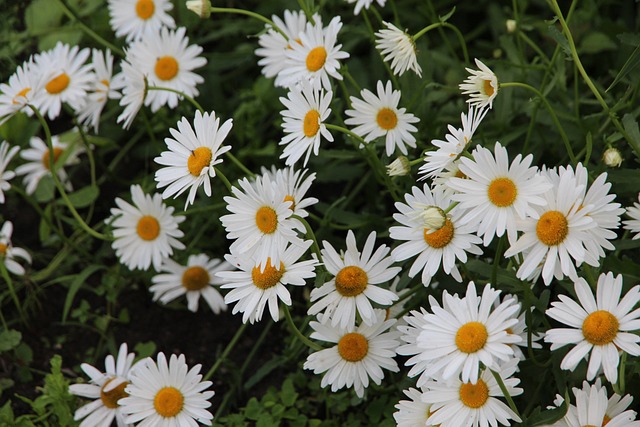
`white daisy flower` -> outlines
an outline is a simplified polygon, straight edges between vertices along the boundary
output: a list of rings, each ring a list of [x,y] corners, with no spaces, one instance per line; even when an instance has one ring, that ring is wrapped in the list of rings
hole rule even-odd
[[[81,110],[77,111],[79,123],[92,126],[97,134],[99,130],[100,119],[102,111],[108,99],[119,99],[121,96],[119,92],[112,87],[113,71],[113,56],[110,50],[102,51],[97,49],[93,49],[92,58],[92,64],[95,74],[95,78],[91,83],[91,91],[87,97],[86,103]]]
[[[406,113],[406,108],[398,108],[401,92],[393,89],[389,80],[384,87],[382,81],[377,81],[377,96],[367,89],[361,90],[361,99],[350,97],[354,110],[346,110],[345,114],[351,117],[345,120],[345,124],[355,126],[353,132],[364,138],[365,142],[370,142],[379,137],[385,136],[386,152],[387,156],[391,156],[397,147],[404,156],[408,154],[405,144],[412,148],[416,148],[416,138],[409,132],[417,132],[417,128],[410,123],[420,122],[412,113]]]
[[[291,201],[290,209],[292,210],[294,215],[304,218],[309,215],[306,209],[310,206],[317,203],[319,199],[312,197],[305,197],[306,194],[316,177],[316,173],[312,173],[307,176],[308,169],[296,171],[293,167],[289,167],[282,169],[277,169],[273,165],[270,171],[263,167],[261,169],[262,174],[268,176],[276,187],[286,189],[285,201]],[[298,231],[305,233],[304,227]]]
[[[401,30],[392,24],[387,22],[382,23],[387,27],[375,33],[376,39],[376,47],[380,52],[383,57],[385,62],[391,62],[390,66],[396,76],[400,76],[409,69],[413,70],[421,78],[421,68],[417,61],[416,52],[416,46],[412,36]]]
[[[209,381],[203,381],[200,373],[201,365],[199,364],[189,369],[184,355],[171,355],[168,363],[164,353],[159,353],[157,357],[157,364],[151,357],[140,361],[130,373],[130,384],[124,389],[130,395],[119,401],[122,411],[126,414],[125,423],[135,423],[139,427],[197,426],[197,422],[207,425],[211,425],[213,416],[207,409],[212,404],[208,401],[214,395],[214,391],[204,391],[213,384]]]
[[[633,236],[633,240],[640,239],[640,203],[636,203],[634,201],[634,205],[626,208],[626,212],[627,216],[632,219],[623,221],[623,227],[628,230],[632,233],[637,233]],[[640,193],[638,193],[638,201],[640,202]]]
[[[183,232],[179,230],[178,225],[185,220],[185,216],[173,216],[174,207],[165,206],[159,194],[149,195],[144,193],[140,185],[132,185],[131,190],[133,205],[119,198],[114,199],[118,207],[111,209],[111,216],[107,221],[112,224],[114,240],[112,246],[121,263],[132,269],[138,269],[147,270],[152,264],[156,272],[160,270],[163,261],[173,253],[173,249],[182,249],[186,247],[177,239],[184,236]]]
[[[324,123],[331,112],[330,105],[333,94],[331,91],[325,92],[321,89],[315,91],[308,83],[304,83],[299,87],[292,87],[286,98],[280,96],[280,100],[287,109],[280,112],[283,117],[282,127],[286,135],[280,140],[279,145],[287,145],[279,158],[284,158],[286,166],[291,166],[304,156],[303,164],[305,167],[311,154],[318,155],[322,136],[328,141],[333,142],[333,137],[326,127]]]
[[[640,302],[640,285],[635,286],[620,300],[623,279],[621,275],[614,277],[613,272],[599,275],[595,299],[587,282],[581,278],[574,282],[575,289],[580,305],[565,295],[559,295],[560,302],[552,302],[552,307],[546,311],[547,315],[572,328],[556,328],[548,330],[545,336],[545,342],[551,342],[551,351],[569,344],[575,344],[562,361],[560,368],[573,371],[581,361],[590,353],[587,374],[587,380],[594,379],[600,368],[603,368],[606,378],[612,383],[616,383],[618,378],[619,350],[634,356],[640,355],[640,337],[632,332],[640,328],[640,311],[632,309]]]
[[[11,147],[7,141],[3,141],[0,144],[0,204],[4,204],[5,200],[4,192],[8,191],[11,187],[8,181],[15,177],[15,171],[7,171],[6,169],[12,159],[17,153],[20,147],[16,146]]]
[[[591,237],[586,231],[596,226],[595,220],[587,215],[591,206],[583,207],[584,185],[578,183],[573,173],[561,169],[559,174],[554,170],[542,171],[552,183],[552,189],[543,194],[547,202],[546,206],[535,206],[536,213],[520,222],[520,228],[524,233],[505,253],[505,257],[512,257],[520,253],[525,254],[524,259],[517,272],[517,277],[523,280],[529,280],[537,276],[537,269],[542,265],[541,274],[545,285],[549,285],[552,278],[561,279],[566,275],[575,280],[577,276],[576,267],[586,260],[586,250],[583,242]]]
[[[411,400],[401,400],[394,406],[397,410],[393,415],[397,427],[437,427],[429,421],[431,413],[431,405],[423,401],[423,392],[414,388],[410,388],[402,392]]]
[[[514,351],[514,354],[516,358],[522,361],[527,359],[523,351],[523,350],[528,348],[528,332],[526,322],[526,315],[524,311],[518,316],[516,324],[506,329],[507,333],[519,336],[521,340],[511,346]],[[537,349],[542,348],[541,344],[536,342],[544,338],[544,333],[532,333],[531,340],[531,348]],[[518,297],[513,295],[506,295],[504,299],[514,299],[514,304],[518,304]],[[495,305],[498,305],[500,301],[496,300]],[[530,310],[533,311],[535,307],[531,307]]]
[[[38,98],[42,96],[45,80],[49,82],[50,74],[38,68],[31,56],[29,60],[20,65],[16,70],[9,78],[8,83],[0,83],[0,125],[12,117],[17,111],[22,111],[29,116],[33,116],[33,111],[29,108],[24,107],[29,103],[35,105],[39,103]]]
[[[603,426],[608,425],[608,423],[618,416],[624,413],[626,414],[622,418],[632,422],[637,415],[636,411],[626,410],[633,401],[633,397],[630,395],[621,396],[616,393],[614,393],[607,401],[605,413],[602,423]],[[605,394],[607,394],[606,387],[602,387],[601,379],[598,377],[593,385],[589,384],[587,381],[583,381],[582,393],[589,395],[593,386],[599,394],[601,389],[605,389]],[[575,405],[569,405],[574,412],[576,409]],[[574,388],[574,393],[578,389]]]
[[[258,39],[258,43],[261,47],[255,50],[255,54],[262,58],[258,61],[258,65],[262,66],[262,73],[265,77],[270,78],[276,77],[274,84],[278,87],[286,86],[278,74],[287,67],[287,50],[292,49],[291,43],[302,43],[298,35],[305,30],[307,23],[306,16],[303,11],[294,11],[284,10],[284,21],[277,16],[273,15],[272,21],[286,36],[267,25],[266,27],[267,31],[260,35]],[[315,22],[321,22],[321,17],[316,14],[313,17]]]
[[[497,398],[505,397],[498,383],[489,369],[484,369],[477,382],[473,383],[454,378],[450,381],[432,380],[425,384],[424,401],[431,404],[429,423],[443,427],[469,427],[511,425],[510,419],[521,423],[520,418],[504,403]],[[512,377],[517,369],[517,360],[511,360],[503,365],[499,373],[510,396],[522,395],[523,389],[516,387],[521,380]]]
[[[473,136],[479,125],[485,116],[488,110],[483,108],[477,109],[471,104],[467,114],[461,113],[462,128],[456,128],[448,124],[449,133],[445,136],[446,140],[432,140],[431,143],[438,149],[425,152],[424,164],[419,169],[419,174],[425,174],[420,180],[437,177],[444,169],[451,168],[453,164],[471,141]]]
[[[128,353],[127,344],[122,343],[116,359],[112,354],[105,357],[105,373],[84,362],[81,367],[91,380],[89,384],[73,384],[69,386],[69,392],[76,395],[92,399],[94,401],[79,408],[74,415],[74,420],[84,419],[79,427],[110,427],[115,419],[119,427],[128,427],[133,425],[125,423],[122,408],[119,403],[120,399],[128,396],[125,389],[129,382],[129,374],[135,357],[135,353]]]
[[[544,206],[547,202],[541,195],[552,188],[545,176],[539,174],[537,167],[531,167],[533,155],[528,155],[523,159],[521,153],[509,164],[507,150],[497,141],[494,148],[495,159],[490,150],[477,145],[472,154],[473,159],[461,157],[459,169],[467,178],[450,178],[446,184],[458,193],[451,195],[452,200],[459,202],[458,208],[465,212],[461,219],[464,224],[477,224],[477,234],[484,237],[483,245],[488,246],[494,236],[500,237],[507,233],[510,244],[517,240],[517,221],[536,214],[533,205]]]
[[[113,87],[122,90],[122,96],[118,104],[125,109],[117,118],[117,123],[124,122],[122,126],[126,130],[130,127],[135,117],[144,103],[148,92],[148,83],[147,78],[143,75],[141,71],[126,61],[121,61],[121,67],[122,71],[118,75],[114,76]]]
[[[26,187],[26,194],[32,194],[35,192],[39,182],[43,177],[51,174],[50,155],[50,151],[46,143],[40,137],[35,136],[30,139],[30,148],[20,151],[20,157],[28,162],[17,167],[15,170],[16,175],[25,175],[23,179],[23,183]],[[54,164],[57,168],[56,172],[58,177],[68,191],[72,190],[72,186],[66,173],[64,167],[79,163],[78,155],[84,151],[83,147],[79,147],[77,143],[63,141],[57,136],[51,136],[53,151]],[[71,150],[67,155],[64,164],[57,165],[59,159],[65,152]]]
[[[474,105],[480,108],[488,107],[492,109],[492,103],[498,92],[499,86],[497,76],[486,65],[476,58],[475,62],[479,70],[465,68],[471,75],[460,84],[459,87],[463,94],[468,94],[470,99],[467,101],[470,105]]]
[[[21,248],[13,246],[11,239],[13,231],[13,225],[11,221],[5,221],[0,230],[0,260],[8,271],[16,275],[25,275],[25,268],[16,261],[18,257],[30,264],[32,261],[30,254],[25,250]]]
[[[279,265],[272,265],[271,258],[267,259],[266,267],[262,268],[256,259],[247,255],[241,256],[228,255],[224,258],[231,264],[238,267],[239,271],[222,271],[216,274],[223,282],[222,289],[232,289],[225,297],[225,302],[229,304],[237,302],[233,309],[233,314],[243,313],[243,322],[253,323],[261,320],[264,309],[267,304],[273,321],[279,321],[279,311],[278,304],[279,300],[288,306],[292,304],[291,297],[286,285],[304,286],[307,279],[315,277],[315,267],[319,262],[315,259],[299,261],[311,245],[313,241],[306,241],[299,245],[290,245],[285,249],[279,247]]]
[[[51,121],[59,116],[63,102],[69,105],[76,111],[82,109],[86,102],[87,93],[91,87],[91,83],[95,78],[92,69],[92,64],[85,64],[90,54],[90,48],[81,49],[77,46],[71,46],[58,42],[54,48],[35,56],[34,60],[39,70],[46,70],[50,77],[44,84],[44,91],[38,96],[32,100],[35,106],[43,116],[47,116]]]
[[[321,381],[321,388],[330,385],[333,392],[345,387],[349,388],[353,387],[358,397],[364,397],[364,388],[368,387],[370,378],[375,384],[380,384],[384,376],[383,368],[392,372],[400,371],[394,358],[396,354],[395,349],[398,345],[397,332],[386,332],[397,320],[385,320],[385,310],[374,310],[374,322],[370,325],[363,324],[357,327],[351,325],[347,328],[331,326],[327,323],[311,321],[310,325],[314,331],[310,337],[314,339],[337,344],[332,347],[315,352],[309,355],[303,366],[317,374],[325,373]]]
[[[517,324],[520,305],[515,303],[513,299],[506,299],[496,307],[492,306],[501,292],[486,284],[481,297],[478,297],[474,282],[469,282],[465,297],[461,299],[446,292],[443,293],[443,306],[440,307],[435,299],[431,299],[431,309],[433,313],[424,315],[424,323],[417,339],[417,346],[421,349],[420,358],[430,363],[425,371],[425,375],[433,377],[439,374],[444,381],[461,375],[461,381],[476,384],[479,378],[480,364],[490,369],[496,370],[500,364],[514,358],[514,352],[510,345],[521,341],[521,337],[507,333],[507,329]]]
[[[444,224],[440,221],[439,228],[434,226],[431,219],[424,216],[436,208],[442,212],[453,203],[444,191],[430,191],[428,185],[424,184],[422,189],[413,185],[411,194],[405,194],[406,203],[396,202],[395,206],[399,213],[393,215],[394,219],[402,225],[392,226],[389,230],[391,239],[405,242],[393,249],[392,258],[396,261],[404,261],[417,255],[409,271],[409,277],[414,277],[422,270],[421,279],[423,284],[427,286],[440,268],[460,283],[462,278],[456,264],[456,260],[460,260],[464,264],[467,260],[467,253],[478,255],[483,252],[477,245],[481,243],[481,239],[474,234],[474,229],[469,225],[461,225],[463,211],[455,207],[444,218]]]
[[[175,28],[175,20],[167,13],[173,9],[173,3],[169,0],[108,0],[108,6],[110,18],[109,22],[117,37],[125,36],[127,42],[141,39],[147,32],[151,33],[159,31],[162,27]]]
[[[196,110],[193,126],[184,117],[177,123],[178,130],[172,128],[169,130],[173,138],[164,138],[169,150],[164,152],[153,160],[164,167],[154,173],[158,188],[167,187],[162,194],[163,200],[173,195],[175,199],[189,188],[190,190],[185,205],[185,209],[194,202],[197,190],[203,183],[206,196],[211,196],[211,183],[210,179],[216,176],[214,166],[223,162],[221,155],[230,150],[232,146],[222,145],[232,127],[232,119],[228,119],[220,127],[220,118],[213,112],[203,114]]]
[[[576,399],[576,406],[571,405],[570,409],[563,420],[567,427],[581,427],[585,426],[602,427],[640,427],[640,421],[636,421],[636,412],[631,410],[621,411],[616,416],[611,416],[609,412],[610,402],[607,398],[607,389],[598,385],[591,385],[590,387],[585,383],[583,389],[573,388],[573,392]],[[618,412],[619,408],[615,411]]]
[[[196,97],[199,93],[195,85],[205,82],[203,78],[192,71],[205,65],[207,61],[204,57],[198,56],[203,50],[199,45],[188,45],[189,39],[185,36],[186,30],[183,26],[172,32],[164,26],[159,32],[149,33],[142,39],[131,44],[127,52],[126,59],[147,78],[149,86],[156,86],[181,92],[190,97]],[[181,98],[177,93],[161,90],[150,90],[145,99],[145,105],[150,106],[152,112],[156,112],[160,107],[167,105],[171,108],[175,108]]]
[[[374,0],[345,0],[347,3],[352,4],[356,3],[354,11],[354,15],[358,15],[363,8],[368,9],[369,9]],[[380,7],[384,7],[386,0],[375,0],[379,5]]]
[[[386,283],[398,275],[401,267],[391,267],[393,261],[389,255],[390,248],[383,244],[374,252],[376,235],[375,231],[370,233],[365,243],[362,253],[358,250],[354,232],[349,229],[346,240],[347,250],[343,254],[339,254],[328,241],[323,241],[323,248],[321,252],[325,267],[334,277],[320,287],[312,290],[310,296],[312,304],[307,313],[313,315],[324,312],[326,316],[331,316],[331,326],[340,325],[341,329],[355,325],[357,312],[365,325],[373,325],[376,321],[376,314],[371,302],[387,307],[399,298],[394,292],[374,285]]]
[[[396,350],[398,355],[411,356],[405,361],[405,366],[411,366],[408,376],[411,378],[420,375],[417,381],[417,386],[422,387],[431,378],[423,373],[431,363],[420,357],[422,351],[417,341],[423,326],[427,324],[424,316],[429,313],[424,308],[420,307],[420,311],[415,310],[411,310],[408,315],[403,317],[405,324],[396,327],[401,334],[400,339],[406,343],[399,346]],[[430,301],[433,297],[429,296]],[[436,304],[433,301],[432,305]]]
[[[234,255],[240,255],[247,254],[255,257],[257,263],[264,269],[269,258],[272,265],[279,265],[280,261],[279,257],[280,249],[290,243],[299,246],[302,242],[294,229],[300,229],[304,226],[296,219],[290,217],[294,214],[291,208],[292,202],[286,199],[286,189],[274,186],[269,176],[259,176],[253,184],[245,177],[238,182],[240,187],[232,187],[233,196],[225,196],[224,199],[231,214],[220,217],[220,221],[227,231],[227,238],[236,240],[230,245],[230,252]]]
[[[186,267],[170,259],[166,259],[162,264],[159,273],[152,278],[153,285],[148,290],[153,293],[153,300],[166,304],[185,294],[189,311],[197,312],[200,296],[204,299],[214,313],[218,314],[226,309],[226,305],[222,296],[216,287],[222,284],[221,280],[216,277],[216,272],[228,269],[230,265],[219,259],[211,259],[205,254],[189,255]]]
[[[327,27],[323,28],[321,20],[316,21],[314,25],[307,23],[305,31],[300,32],[293,40],[299,39],[300,43],[294,42],[287,45],[292,48],[286,50],[286,67],[278,73],[284,86],[291,87],[308,80],[315,91],[323,88],[327,91],[331,91],[331,83],[329,76],[339,80],[344,79],[338,71],[340,67],[339,60],[348,58],[349,54],[341,50],[342,44],[336,45],[337,36],[342,26],[339,16],[333,18]]]

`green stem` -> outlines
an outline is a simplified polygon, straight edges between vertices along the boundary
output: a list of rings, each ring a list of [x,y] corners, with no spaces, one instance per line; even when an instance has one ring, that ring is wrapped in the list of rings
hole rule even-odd
[[[201,105],[193,98],[180,91],[170,88],[158,86],[148,86],[147,89],[150,90],[154,90],[165,91],[175,93],[183,97],[202,113],[206,112],[205,111]]]
[[[75,12],[71,10],[64,0],[57,0],[64,13],[71,19],[76,21],[85,32],[95,40],[99,43],[108,48],[113,52],[123,57],[125,56],[125,52],[121,49],[106,40],[99,35],[83,22],[80,18]]]
[[[227,151],[225,154],[232,162],[246,174],[251,178],[255,177],[255,174],[249,169],[238,159],[230,152],[232,151]]]
[[[217,360],[204,377],[203,381],[209,380],[225,360],[240,338],[247,327],[247,323],[243,323],[238,329],[234,335],[232,339],[226,347],[222,354]]]
[[[320,248],[316,237],[309,223],[303,218],[297,215],[292,215],[292,218],[296,219],[302,223],[305,228],[306,232],[306,237],[311,239],[313,242],[312,246],[314,253],[318,256],[318,261],[322,263],[323,258],[321,254]]]
[[[520,418],[522,418],[510,394],[499,373],[493,370],[490,370],[497,382],[512,411]]]
[[[214,168],[216,174],[224,184],[229,192],[230,193],[232,193],[232,186],[230,182],[226,177],[220,170],[219,168],[215,167]]]
[[[453,202],[442,212],[446,215],[447,214],[461,202],[455,201],[457,202]]]
[[[384,59],[381,53],[378,50],[378,52],[383,64],[387,71],[389,75],[394,87],[399,89],[400,87],[396,77],[389,65]],[[366,8],[361,12],[363,12],[363,16],[368,29],[370,33],[371,38],[375,45],[376,36],[375,32],[372,26]]]
[[[70,200],[56,172],[58,165],[55,164],[54,151],[49,127],[46,121],[37,108],[36,108],[31,105],[28,105],[37,117],[43,127],[49,152],[50,175],[52,176],[54,183],[67,207],[82,229],[94,237],[103,240],[109,241],[111,239],[105,235],[96,231],[85,223],[83,219],[76,210]]]
[[[537,96],[543,103],[547,109],[551,117],[559,132],[572,163],[575,165],[577,161],[572,148],[569,140],[563,128],[560,123],[558,118],[555,112],[544,95],[537,89],[530,85],[525,83],[515,82],[507,82],[505,83],[500,83],[500,88],[517,87],[526,89],[537,95]]]
[[[247,10],[234,8],[230,8],[212,7],[211,10],[212,15],[215,13],[223,13],[238,14],[248,16],[261,21],[270,26],[279,33],[284,36],[286,40],[290,39],[287,36],[274,22],[260,14]]]
[[[20,304],[20,301],[17,295],[15,288],[11,279],[5,266],[3,256],[0,260],[0,271],[1,275],[7,284],[8,288],[9,288],[9,292],[19,313],[21,319],[23,323],[26,323],[26,319],[23,308]]]
[[[443,27],[451,29],[455,33],[460,45],[462,50],[465,63],[470,63],[466,43],[462,34],[458,28],[454,25],[447,22],[437,22],[430,25],[424,28],[414,35],[413,34],[412,38],[414,42],[419,38],[431,30]]]
[[[321,346],[311,340],[302,334],[293,321],[291,314],[287,305],[283,304],[283,307],[287,323],[296,337],[302,342],[309,347],[315,351],[324,350]]]
[[[503,235],[499,240],[498,245],[496,252],[492,270],[491,277],[491,284],[493,288],[498,288],[497,279],[497,275],[500,264],[500,260],[502,259],[504,249],[505,241],[507,236]]]

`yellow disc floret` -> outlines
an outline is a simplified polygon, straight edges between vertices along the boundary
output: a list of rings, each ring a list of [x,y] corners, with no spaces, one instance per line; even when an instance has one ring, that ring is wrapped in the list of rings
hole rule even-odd
[[[488,97],[490,97],[494,94],[495,90],[493,86],[492,85],[491,80],[484,80],[483,85],[483,89],[485,93]]]
[[[613,341],[617,335],[619,327],[619,320],[612,314],[605,310],[598,310],[588,315],[583,322],[582,327],[582,331],[583,335],[588,342],[594,345],[604,345],[613,342]]]
[[[137,233],[142,240],[149,241],[155,240],[158,236],[160,232],[160,225],[158,221],[155,217],[148,215],[141,217],[138,223],[136,229]]]
[[[515,202],[517,195],[517,188],[513,181],[508,178],[503,177],[492,180],[487,191],[489,200],[496,206],[501,207],[506,207],[510,206]]]
[[[383,108],[378,111],[376,118],[377,124],[383,129],[388,131],[396,128],[398,120],[396,113],[391,109],[387,108]]]
[[[164,387],[158,391],[154,398],[154,407],[157,413],[163,417],[168,418],[174,417],[182,411],[184,403],[184,396],[179,390],[173,387]]]
[[[259,208],[256,214],[255,220],[257,226],[260,231],[266,234],[271,234],[276,231],[278,222],[276,211],[272,207],[264,206]]]
[[[489,397],[489,390],[487,385],[481,378],[476,384],[466,383],[461,385],[459,392],[461,402],[467,407],[475,409],[482,407],[487,401]]]
[[[143,20],[147,20],[151,18],[155,11],[155,5],[153,0],[138,0],[136,4],[136,13],[139,18]]]
[[[269,257],[263,271],[262,272],[259,266],[254,267],[251,274],[254,285],[259,288],[265,290],[277,285],[280,281],[285,271],[284,265],[281,261],[279,269],[271,265],[271,260]]]
[[[320,128],[320,113],[316,110],[309,110],[306,114],[303,120],[303,130],[304,134],[308,137],[312,137],[316,135]]]
[[[488,334],[485,325],[479,322],[473,321],[465,324],[459,328],[456,334],[455,341],[456,345],[460,351],[468,354],[476,352],[484,347],[488,338]]]
[[[539,240],[547,246],[554,246],[563,242],[567,236],[569,231],[566,217],[559,211],[552,210],[544,213],[539,219],[536,226],[536,233]]]
[[[190,156],[188,157],[187,164],[188,169],[191,175],[198,177],[201,173],[204,168],[210,165],[212,158],[212,151],[207,147],[199,147],[192,151]]]
[[[209,285],[210,277],[208,271],[202,267],[198,266],[191,266],[184,271],[182,277],[181,281],[183,287],[190,291],[197,291],[202,289]]]
[[[164,81],[172,80],[178,73],[179,69],[179,65],[177,61],[174,57],[170,56],[163,56],[157,60],[154,70],[158,78]]]
[[[357,362],[365,358],[368,352],[368,348],[369,348],[367,339],[361,333],[352,332],[344,335],[338,342],[338,351],[343,360],[350,362]]]
[[[320,70],[324,66],[327,56],[326,50],[322,45],[311,50],[308,54],[306,60],[306,64],[308,71],[313,72]]]
[[[59,75],[48,82],[45,86],[46,91],[51,94],[57,94],[63,92],[68,86],[70,82],[70,77],[64,72]]]
[[[423,236],[426,243],[430,246],[437,249],[442,248],[446,246],[450,243],[454,236],[454,228],[452,222],[446,218],[444,226],[437,230],[433,232],[431,229],[425,228],[423,232]]]
[[[368,277],[366,272],[358,266],[348,266],[341,269],[336,276],[335,281],[336,290],[343,296],[350,297],[356,296],[362,293],[365,289],[368,283]]]
[[[42,162],[46,169],[51,169],[50,166],[50,151],[46,150],[42,158]],[[58,147],[54,147],[53,152],[54,164],[57,162],[58,158],[62,155],[63,151],[63,149]]]
[[[128,383],[126,381],[113,388],[108,391],[105,391],[109,383],[113,381],[113,379],[110,379],[103,385],[100,392],[100,396],[101,400],[105,407],[112,409],[114,409],[119,406],[117,402],[121,399],[129,396],[129,394],[124,391]]]

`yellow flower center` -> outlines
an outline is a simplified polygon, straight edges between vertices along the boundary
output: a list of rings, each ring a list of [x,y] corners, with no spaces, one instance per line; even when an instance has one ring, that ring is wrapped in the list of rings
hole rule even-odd
[[[446,246],[450,243],[454,236],[454,228],[452,222],[447,218],[444,225],[439,229],[435,231],[431,231],[431,229],[425,228],[423,232],[423,236],[426,243],[430,246],[437,249],[442,248]]]
[[[458,169],[455,173],[454,177],[463,179],[467,179],[468,178],[463,172]]]
[[[158,78],[164,81],[172,80],[178,73],[179,65],[175,58],[171,56],[163,56],[157,60],[154,70]]]
[[[336,276],[335,281],[336,289],[342,296],[351,297],[361,294],[367,286],[368,282],[368,277],[366,272],[358,266],[348,266],[341,269]]]
[[[136,13],[141,20],[147,20],[153,16],[155,9],[155,5],[153,0],[139,0],[136,4]]]
[[[173,387],[164,387],[158,391],[154,398],[154,408],[159,415],[166,418],[174,417],[182,411],[184,400],[183,394],[177,389]]]
[[[516,199],[517,195],[517,187],[511,179],[502,177],[494,179],[490,184],[488,188],[488,196],[490,201],[495,205],[499,207],[507,207],[512,205]]]
[[[286,197],[285,195],[284,202],[289,201],[291,202],[290,209],[293,211],[295,208],[295,200],[293,196],[289,195],[287,195]]]
[[[583,322],[582,329],[583,335],[588,342],[594,345],[604,345],[612,342],[617,335],[619,326],[618,320],[614,315],[607,311],[603,310],[599,310],[588,315]]]
[[[7,251],[8,247],[6,244],[0,243],[0,256],[5,256]]]
[[[487,385],[481,378],[476,384],[466,383],[461,385],[459,392],[460,399],[465,406],[475,409],[482,407],[487,401],[489,397],[489,390]]]
[[[18,103],[17,98],[22,97],[26,97],[27,93],[32,90],[31,89],[30,87],[26,87],[17,93],[12,100],[12,104],[19,104],[19,101]]]
[[[266,234],[271,234],[276,231],[277,227],[277,220],[278,220],[276,212],[272,207],[264,206],[259,208],[256,214],[255,218],[258,229],[262,232]]]
[[[308,70],[312,72],[318,71],[324,66],[327,56],[327,52],[323,46],[319,46],[311,50],[307,56],[306,61],[306,65]]]
[[[210,277],[208,271],[202,267],[198,266],[191,266],[185,270],[182,276],[182,286],[191,291],[197,291],[202,289],[209,285]]]
[[[568,234],[568,223],[566,218],[560,211],[548,211],[543,214],[538,221],[536,227],[536,233],[539,240],[547,246],[554,246],[559,244],[564,241]]]
[[[490,97],[494,94],[495,90],[493,86],[492,85],[490,80],[484,80],[483,85],[483,89],[485,93],[488,97]]]
[[[187,164],[188,169],[191,175],[198,177],[201,173],[204,168],[210,165],[212,158],[212,152],[209,148],[205,147],[199,147],[192,151],[190,156],[188,157]]]
[[[378,111],[376,118],[377,123],[382,129],[386,130],[390,130],[394,129],[397,125],[398,119],[396,113],[392,110],[388,108],[383,108]]]
[[[150,241],[155,240],[158,236],[160,232],[160,225],[158,221],[155,217],[148,215],[141,217],[138,222],[136,230],[140,238],[146,241]]]
[[[470,354],[470,353],[474,353],[483,348],[488,338],[488,334],[485,325],[479,322],[473,321],[467,323],[460,327],[456,334],[455,341],[456,345],[460,351]]]
[[[45,168],[50,170],[50,151],[46,150],[42,158],[42,162],[45,167]],[[63,152],[63,149],[62,149],[58,147],[54,147],[53,151],[54,163],[55,164]]]
[[[303,131],[306,137],[312,137],[316,135],[319,130],[320,126],[320,113],[316,110],[309,110],[306,114],[303,120]]]
[[[254,285],[259,288],[265,290],[277,285],[280,281],[285,271],[284,265],[281,261],[279,269],[277,269],[271,265],[271,260],[269,257],[267,260],[267,264],[263,271],[260,270],[259,266],[254,267],[251,274]]]
[[[352,332],[344,335],[338,342],[338,352],[343,359],[349,362],[357,362],[365,358],[368,352],[368,341],[361,333]]]
[[[112,409],[114,409],[119,406],[117,402],[121,399],[129,396],[129,394],[124,391],[129,382],[124,382],[109,391],[105,391],[106,386],[114,379],[110,379],[105,383],[101,389],[100,394],[101,400],[105,407]]]
[[[602,427],[605,427],[611,420],[611,418],[607,415],[605,414],[602,425]]]
[[[70,83],[70,79],[68,75],[64,72],[51,80],[45,85],[45,89],[51,94],[57,94],[65,90]]]

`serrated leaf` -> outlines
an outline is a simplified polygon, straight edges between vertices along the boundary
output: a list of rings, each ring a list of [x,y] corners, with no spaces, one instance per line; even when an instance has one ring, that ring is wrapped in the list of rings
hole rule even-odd
[[[571,58],[571,49],[569,43],[567,39],[555,26],[552,25],[548,27],[548,32],[551,37],[557,42],[564,51],[567,57]]]
[[[6,330],[0,333],[0,352],[8,351],[15,348],[20,344],[22,336],[19,331],[10,329],[11,330]]]

